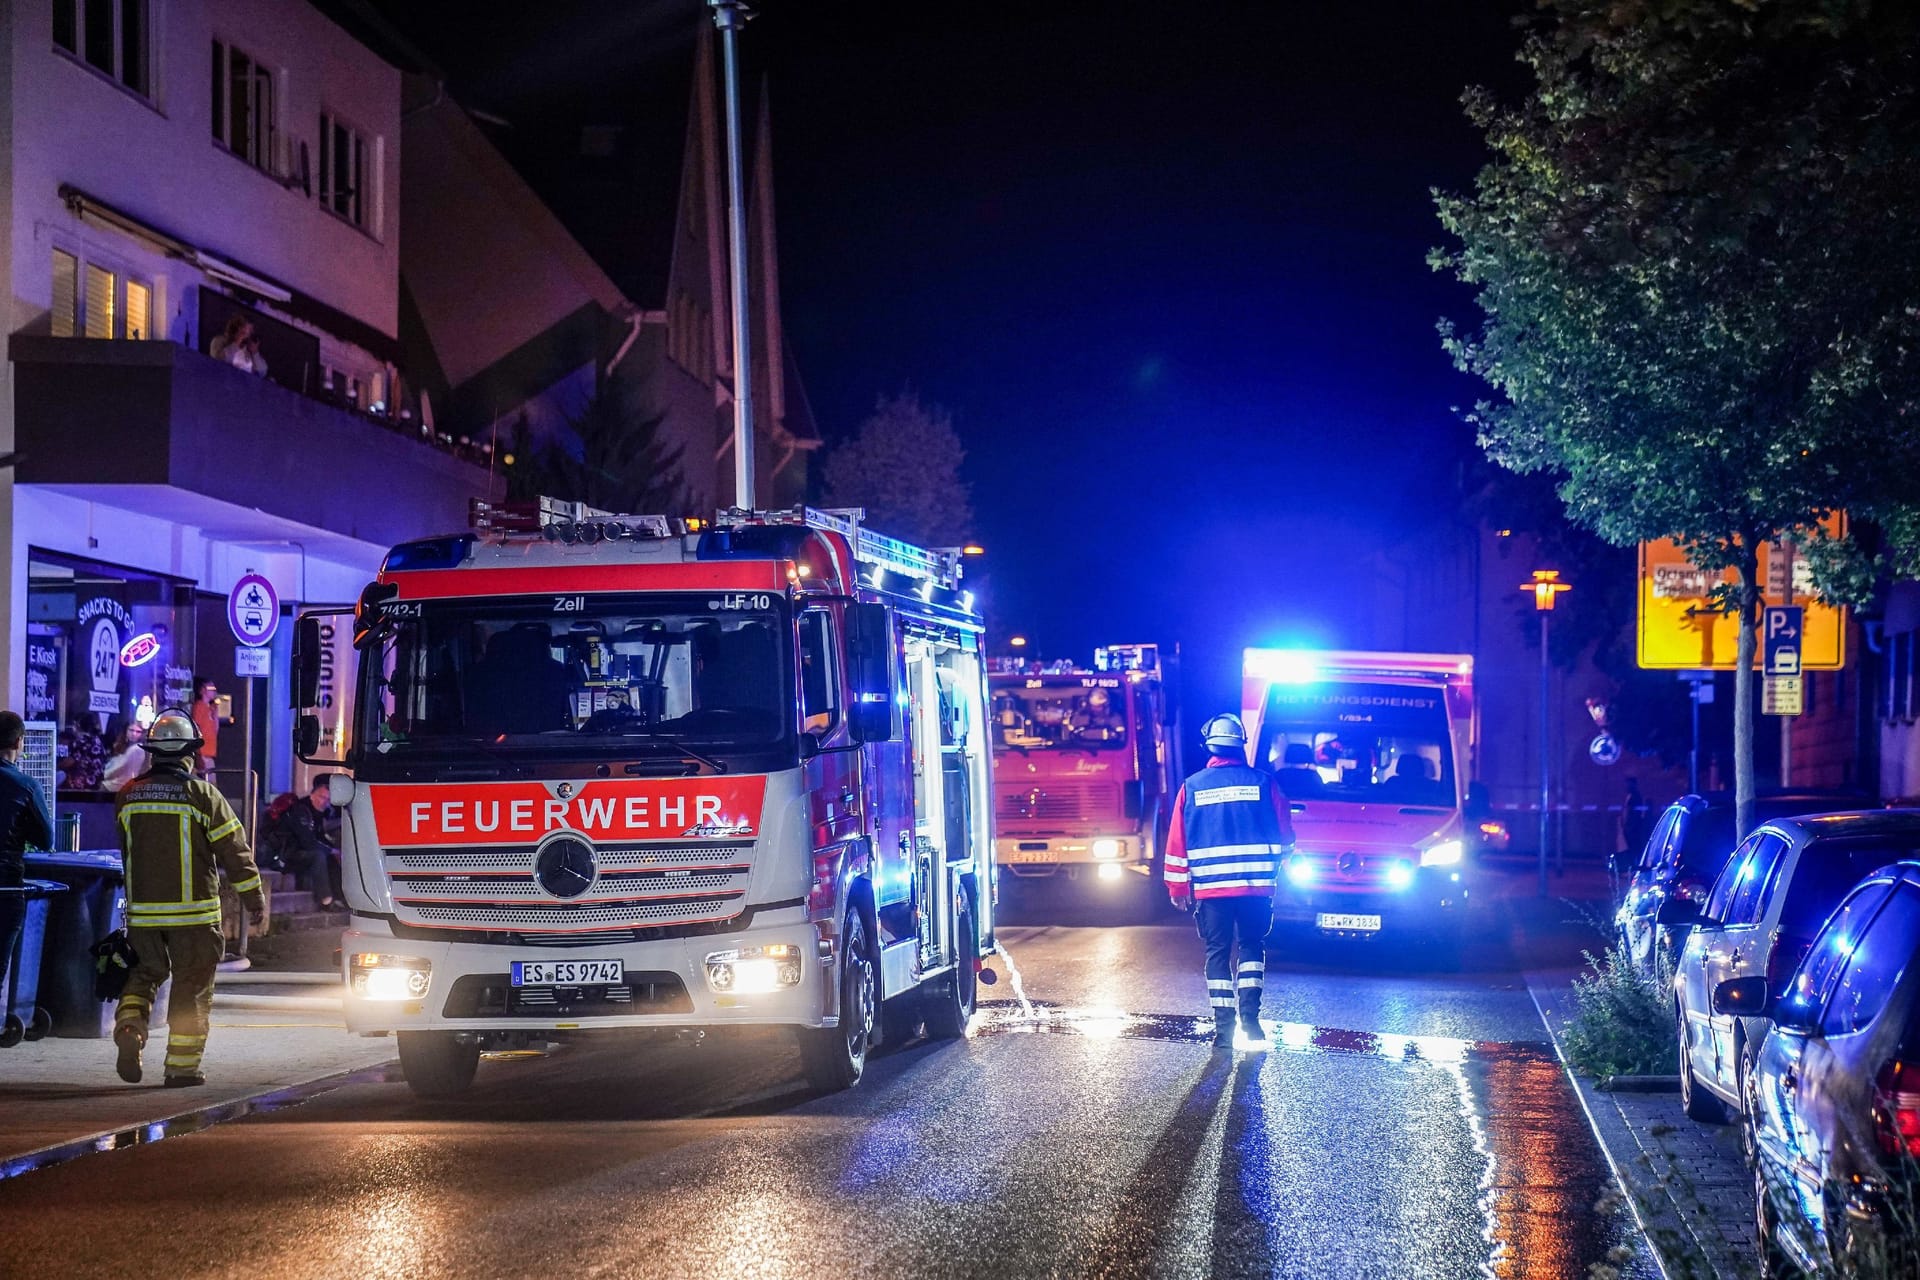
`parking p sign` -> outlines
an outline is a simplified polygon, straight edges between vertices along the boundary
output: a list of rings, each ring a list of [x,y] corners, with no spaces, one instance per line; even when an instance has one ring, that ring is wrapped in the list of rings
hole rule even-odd
[[[278,627],[279,603],[275,589],[265,577],[255,573],[248,573],[239,579],[230,593],[228,605],[228,618],[233,635],[245,646],[266,645]]]
[[[1797,677],[1801,675],[1801,639],[1804,629],[1804,615],[1802,606],[1769,606],[1764,608],[1762,626],[1763,654],[1763,675],[1770,677]]]

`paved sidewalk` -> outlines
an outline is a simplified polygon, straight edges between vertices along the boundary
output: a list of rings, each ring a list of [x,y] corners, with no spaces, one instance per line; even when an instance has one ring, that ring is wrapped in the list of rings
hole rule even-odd
[[[1635,1209],[1672,1280],[1739,1280],[1754,1275],[1756,1254],[1752,1183],[1735,1127],[1702,1125],[1688,1119],[1681,1108],[1676,1082],[1672,1092],[1603,1091],[1584,1078],[1572,1077],[1609,1160],[1633,1196]],[[1605,915],[1605,901],[1556,899],[1508,902],[1521,939]],[[1577,1009],[1572,987],[1575,970],[1528,968],[1526,982],[1557,1045],[1565,1025]],[[1597,955],[1605,939],[1596,933],[1592,949]]]
[[[366,1039],[346,1033],[339,1011],[325,1006],[337,999],[337,986],[217,983],[216,1000],[205,1060],[208,1085],[185,1090],[160,1087],[165,1031],[157,1026],[145,1054],[146,1079],[139,1085],[125,1084],[114,1073],[115,1050],[110,1039],[46,1038],[0,1051],[0,1177],[8,1161],[35,1151],[146,1125],[242,1098],[388,1062],[395,1056],[394,1042],[388,1038]]]

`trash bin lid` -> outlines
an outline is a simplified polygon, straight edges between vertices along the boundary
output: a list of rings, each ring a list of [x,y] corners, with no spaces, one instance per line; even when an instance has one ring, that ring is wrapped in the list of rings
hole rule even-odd
[[[29,867],[45,870],[88,870],[119,875],[123,872],[123,858],[118,850],[59,851],[36,851],[27,852],[26,861]]]
[[[67,890],[68,886],[57,882],[34,879],[28,879],[18,886],[0,886],[0,894],[12,895],[17,893],[29,900],[51,897]]]

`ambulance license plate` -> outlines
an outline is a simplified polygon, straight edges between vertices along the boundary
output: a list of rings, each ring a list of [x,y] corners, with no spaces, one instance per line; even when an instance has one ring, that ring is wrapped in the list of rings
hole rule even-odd
[[[513,961],[510,966],[510,982],[513,987],[534,986],[600,986],[621,984],[624,980],[624,962],[616,957],[567,960]]]
[[[1317,928],[1328,930],[1374,932],[1382,929],[1382,917],[1377,914],[1318,913],[1316,918]]]

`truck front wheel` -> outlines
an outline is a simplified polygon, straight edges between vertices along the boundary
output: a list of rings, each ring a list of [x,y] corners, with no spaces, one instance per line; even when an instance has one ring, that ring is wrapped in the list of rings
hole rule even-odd
[[[831,1028],[799,1028],[799,1042],[806,1078],[811,1086],[822,1091],[840,1091],[851,1087],[861,1080],[876,1021],[879,989],[877,972],[861,912],[856,908],[848,911],[841,964],[839,1025]]]
[[[476,1074],[480,1053],[478,1041],[463,1041],[452,1032],[397,1032],[399,1058],[406,1083],[415,1095],[425,1098],[447,1098],[463,1094],[471,1085]]]

